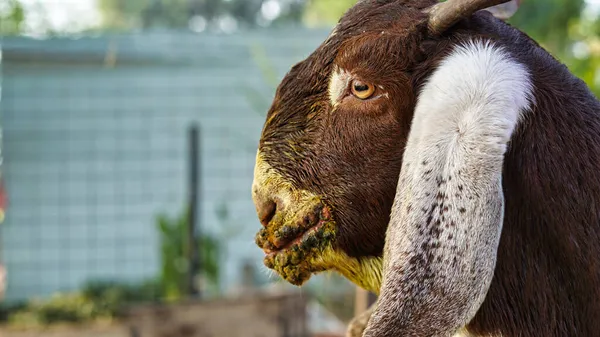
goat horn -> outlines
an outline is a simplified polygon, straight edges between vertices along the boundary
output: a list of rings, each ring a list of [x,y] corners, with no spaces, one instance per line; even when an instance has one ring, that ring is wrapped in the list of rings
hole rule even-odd
[[[471,16],[474,13],[480,10],[508,2],[511,0],[448,0],[448,1],[434,5],[428,10],[429,14],[429,31],[435,35],[441,34],[463,18]]]

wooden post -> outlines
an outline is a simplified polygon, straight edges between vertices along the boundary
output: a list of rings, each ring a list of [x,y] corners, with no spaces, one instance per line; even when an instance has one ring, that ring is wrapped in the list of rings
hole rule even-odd
[[[355,307],[355,316],[357,316],[367,310],[369,306],[368,299],[368,292],[365,290],[357,286],[356,288]]]
[[[376,295],[365,290],[357,286],[356,288],[355,305],[355,317],[363,313],[372,305],[376,302],[377,297]]]

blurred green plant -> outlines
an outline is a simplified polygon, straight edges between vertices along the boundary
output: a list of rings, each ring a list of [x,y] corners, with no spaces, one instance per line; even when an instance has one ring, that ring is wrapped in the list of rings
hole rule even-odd
[[[509,23],[525,32],[539,43],[564,64],[577,76],[583,80],[598,97],[600,97],[600,38],[600,26],[599,13],[593,11],[590,5],[586,5],[585,0],[524,0],[514,17],[510,19]]]
[[[49,299],[43,300],[31,300],[25,307],[9,316],[8,322],[11,326],[22,327],[30,327],[43,326],[59,322],[64,323],[73,323],[96,320],[107,319],[111,317],[106,317],[104,312],[97,310],[95,302],[87,298],[81,293],[70,293],[66,294],[56,294]]]
[[[310,27],[327,27],[337,23],[342,15],[352,6],[356,4],[357,0],[308,0],[307,3],[303,18],[304,23]]]
[[[99,9],[102,14],[104,28],[119,30],[130,29],[134,27],[140,27],[144,28],[155,27],[165,27],[174,28],[187,27],[189,18],[188,14],[189,8],[189,2],[185,0],[129,0],[125,1],[119,0],[99,0],[98,5]]]
[[[23,25],[25,21],[25,13],[24,9],[22,5],[19,1],[15,0],[3,0],[4,3],[0,4],[0,36],[16,35],[22,32]]]
[[[46,326],[58,323],[82,323],[105,322],[119,318],[125,307],[136,303],[153,302],[160,299],[160,288],[157,280],[152,280],[139,285],[97,281],[88,283],[81,291],[66,293],[57,293],[47,299],[33,299],[23,303],[3,306],[0,310],[0,323],[4,323],[17,328],[28,328]]]
[[[224,25],[255,27],[262,24],[278,24],[282,22],[300,22],[304,7],[304,2],[295,0],[284,0],[272,1],[271,7],[276,6],[278,14],[275,18],[265,18],[263,12],[264,0],[201,0],[197,1],[183,0],[98,0],[99,8],[103,18],[103,28],[110,30],[125,30],[139,28],[143,29],[154,28],[185,29],[189,28],[191,20],[198,16],[204,29],[209,24],[219,26],[219,21],[226,20]]]
[[[170,301],[176,301],[186,297],[188,286],[188,278],[189,262],[187,257],[189,248],[188,235],[188,212],[187,210],[177,217],[172,219],[164,215],[159,215],[157,219],[157,228],[160,234],[161,256],[161,269],[160,278],[161,292],[165,300]],[[219,241],[210,235],[204,234],[197,238],[197,247],[200,252],[202,272],[202,291],[208,295],[214,295],[220,292],[219,282],[220,278],[219,271],[219,264],[220,248]]]

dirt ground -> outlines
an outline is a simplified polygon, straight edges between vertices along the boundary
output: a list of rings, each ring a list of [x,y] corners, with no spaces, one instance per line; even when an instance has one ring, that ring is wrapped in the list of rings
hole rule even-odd
[[[128,328],[118,325],[110,326],[94,327],[84,326],[70,327],[68,326],[54,327],[50,329],[22,330],[6,329],[0,327],[0,337],[131,337]]]

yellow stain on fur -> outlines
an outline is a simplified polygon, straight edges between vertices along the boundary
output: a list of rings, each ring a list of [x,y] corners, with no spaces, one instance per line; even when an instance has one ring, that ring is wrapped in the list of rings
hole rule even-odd
[[[335,249],[329,245],[320,255],[314,257],[311,264],[319,268],[327,270],[333,270],[339,273],[358,286],[373,293],[378,294],[381,285],[383,274],[383,258],[377,257],[368,257],[359,259],[353,258],[342,252]]]

